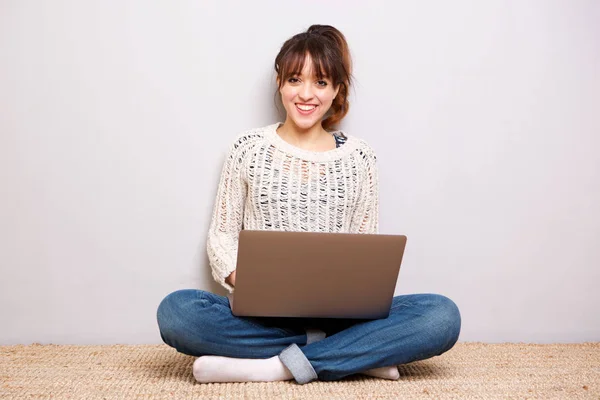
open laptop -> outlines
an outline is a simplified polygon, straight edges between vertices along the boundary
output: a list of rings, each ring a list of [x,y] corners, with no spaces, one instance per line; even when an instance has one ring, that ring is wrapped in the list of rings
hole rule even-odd
[[[406,243],[406,236],[398,235],[265,231],[241,230],[239,238],[235,291],[231,299],[232,313],[237,316],[376,319],[388,317]]]

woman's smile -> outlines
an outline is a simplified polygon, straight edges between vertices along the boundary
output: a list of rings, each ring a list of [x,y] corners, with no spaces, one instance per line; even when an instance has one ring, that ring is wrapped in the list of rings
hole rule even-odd
[[[313,113],[316,109],[317,107],[317,105],[312,104],[314,105],[301,104],[297,103],[296,106],[297,111],[301,114],[304,115],[309,115]]]

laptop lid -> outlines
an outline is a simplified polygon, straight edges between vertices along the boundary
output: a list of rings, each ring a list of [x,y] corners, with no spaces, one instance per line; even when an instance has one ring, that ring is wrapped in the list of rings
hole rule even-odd
[[[406,236],[399,235],[266,231],[242,230],[239,239],[235,289],[232,304],[232,314],[239,316],[334,318],[356,318],[365,319],[386,318],[389,313],[406,243]]]

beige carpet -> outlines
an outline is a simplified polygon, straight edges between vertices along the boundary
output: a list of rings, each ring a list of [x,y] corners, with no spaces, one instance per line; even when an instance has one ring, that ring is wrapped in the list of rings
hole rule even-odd
[[[350,377],[338,382],[315,382],[305,385],[298,385],[293,382],[229,384],[197,384],[190,372],[194,358],[180,354],[165,345],[62,346],[54,345],[7,346],[0,347],[0,399],[170,399],[181,398],[206,399],[247,398],[308,399],[402,399],[413,398],[436,399],[504,399],[514,398],[563,399],[579,398],[600,399],[600,343],[561,345],[546,345],[459,343],[450,351],[442,356],[400,367],[401,379],[394,382],[359,376]]]

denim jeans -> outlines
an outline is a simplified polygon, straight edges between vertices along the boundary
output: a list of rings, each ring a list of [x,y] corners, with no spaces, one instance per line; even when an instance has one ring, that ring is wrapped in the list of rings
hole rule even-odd
[[[232,314],[228,298],[205,291],[193,289],[186,289],[171,293],[160,303],[157,313],[158,324],[163,341],[182,353],[194,356],[211,355],[239,358],[267,358],[278,356],[290,371],[298,383],[305,383],[315,379],[330,381],[373,368],[403,364],[439,355],[452,348],[459,336],[461,321],[460,313],[454,302],[444,296],[433,294],[414,294],[394,297],[388,318],[374,320],[253,317],[237,317]],[[324,332],[321,340],[314,341],[311,332]]]

